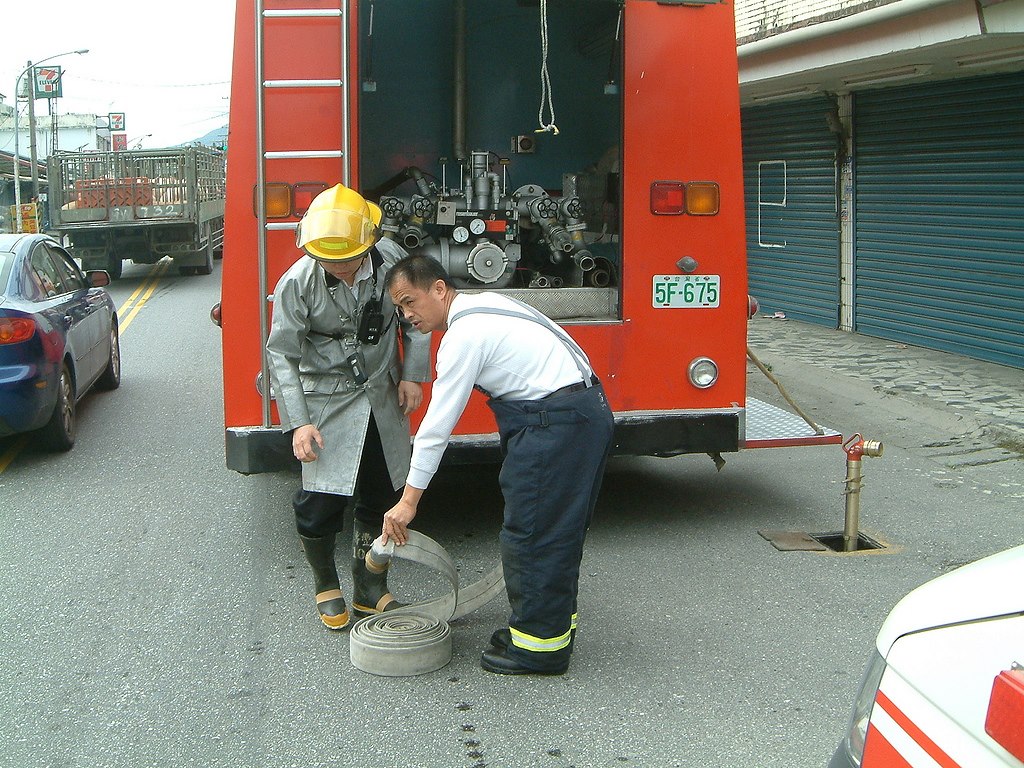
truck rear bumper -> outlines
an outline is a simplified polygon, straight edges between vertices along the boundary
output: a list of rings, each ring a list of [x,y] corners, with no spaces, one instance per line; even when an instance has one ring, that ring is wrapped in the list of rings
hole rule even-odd
[[[738,450],[738,441],[740,420],[739,411],[707,412],[634,412],[616,414],[612,455],[633,456],[672,456],[687,453],[710,452],[730,452]],[[228,468],[246,474],[280,470],[299,464],[292,455],[290,437],[279,429],[254,428],[230,428],[226,430],[226,455]],[[498,433],[453,435],[443,457],[443,464],[500,463],[501,457]]]
[[[785,447],[842,443],[842,434],[825,427],[818,433],[798,417],[761,401],[748,399],[746,409],[726,409],[718,411],[640,411],[616,413],[612,456],[654,456],[665,457],[691,453],[724,453],[752,447]],[[245,427],[226,429],[226,459],[228,468],[246,474],[276,471],[296,467],[298,463],[292,455],[289,435],[276,428]],[[499,463],[501,459],[498,433],[453,436],[444,456],[443,464]]]

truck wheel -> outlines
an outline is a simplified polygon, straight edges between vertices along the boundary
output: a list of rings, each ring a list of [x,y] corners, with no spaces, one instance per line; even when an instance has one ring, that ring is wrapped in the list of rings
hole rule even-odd
[[[179,266],[178,271],[180,275],[185,276],[195,275],[196,273],[197,267],[187,266]]]
[[[205,250],[205,263],[202,265],[195,268],[198,275],[210,275],[213,270],[213,254],[212,241]]]
[[[110,276],[111,280],[119,279],[122,275],[123,267],[123,261],[118,257],[111,256],[106,267],[106,270]]]
[[[110,357],[107,366],[97,381],[95,385],[97,389],[104,390],[113,390],[119,388],[121,377],[121,366],[120,357],[118,324],[116,319],[113,319],[110,331]]]
[[[76,431],[76,405],[74,387],[69,368],[65,362],[62,367],[57,390],[57,400],[53,413],[45,426],[40,429],[39,435],[44,446],[49,449],[57,451],[68,451],[74,446]]]

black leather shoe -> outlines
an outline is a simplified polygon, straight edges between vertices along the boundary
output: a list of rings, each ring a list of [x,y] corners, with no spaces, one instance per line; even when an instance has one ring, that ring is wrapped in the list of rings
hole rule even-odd
[[[495,629],[490,639],[490,645],[503,650],[507,648],[511,643],[510,629],[507,627]]]
[[[526,667],[516,660],[508,657],[503,649],[491,648],[483,652],[481,658],[481,667],[485,670],[493,673],[507,675],[524,675],[528,674],[545,675],[562,675],[567,671],[568,665],[560,668],[543,670]]]

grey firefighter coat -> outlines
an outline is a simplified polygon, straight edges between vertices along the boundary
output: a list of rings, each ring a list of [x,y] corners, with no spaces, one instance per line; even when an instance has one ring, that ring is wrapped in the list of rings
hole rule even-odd
[[[398,402],[397,384],[402,380],[421,382],[430,381],[430,335],[420,334],[399,318],[384,285],[385,271],[406,253],[394,242],[383,239],[376,246],[383,259],[374,281],[367,279],[358,284],[358,301],[344,282],[329,290],[324,271],[314,259],[303,256],[282,276],[275,289],[271,329],[267,345],[268,360],[283,432],[313,423],[325,442],[316,461],[301,464],[303,489],[352,496],[371,411],[379,431],[393,487],[397,490],[405,483],[410,461],[410,426]],[[375,294],[381,298],[386,329],[377,345],[360,344],[356,338],[362,307]],[[368,382],[356,385],[346,360],[355,351],[361,352]],[[404,354],[400,358],[397,340],[401,330]]]

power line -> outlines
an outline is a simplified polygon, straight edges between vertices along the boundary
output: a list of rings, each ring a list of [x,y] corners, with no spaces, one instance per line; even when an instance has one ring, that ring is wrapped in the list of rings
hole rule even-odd
[[[201,83],[181,84],[162,84],[146,82],[147,83],[135,83],[120,81],[103,80],[84,77],[76,76],[76,80],[108,85],[115,85],[125,87],[150,88],[191,88],[229,85],[231,81],[221,81]]]

